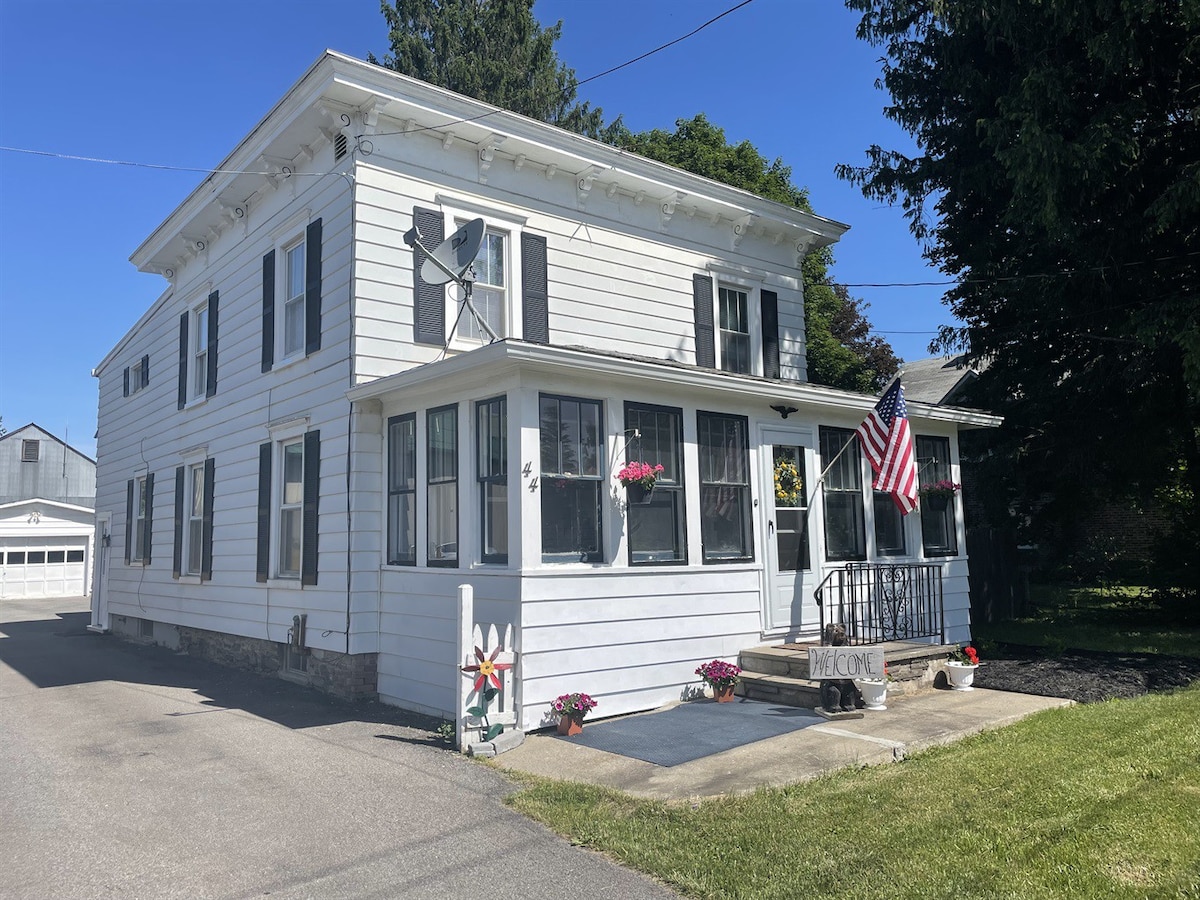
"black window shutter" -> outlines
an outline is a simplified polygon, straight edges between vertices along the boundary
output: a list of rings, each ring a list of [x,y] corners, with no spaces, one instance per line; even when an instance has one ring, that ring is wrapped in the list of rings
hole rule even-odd
[[[154,473],[148,473],[146,477],[146,513],[144,521],[144,551],[143,562],[147,565],[151,564],[152,552],[152,529],[153,507]]]
[[[125,538],[125,563],[129,564],[132,559],[133,527],[134,521],[134,503],[135,481],[130,479],[127,483],[127,514]]]
[[[123,377],[123,396],[128,398],[130,390],[130,371],[129,367],[125,367]]]
[[[264,374],[273,368],[274,341],[275,285],[275,252],[273,249],[263,257],[262,276],[262,345],[261,370]]]
[[[190,313],[184,312],[180,318],[179,343],[178,376],[177,408],[182,410],[187,403],[188,347],[188,321]]]
[[[213,458],[206,458],[204,465],[204,495],[203,500],[201,566],[200,577],[202,581],[212,580],[212,572],[213,538],[213,513],[215,462]]]
[[[181,576],[184,533],[184,505],[185,483],[185,467],[180,466],[176,468],[175,487],[173,564],[172,577],[177,579]]]
[[[269,573],[271,509],[271,474],[273,446],[270,442],[260,445],[258,490],[256,581],[267,582]]]
[[[211,397],[215,395],[217,388],[217,374],[219,317],[218,313],[219,303],[219,291],[213,291],[208,298],[208,337],[206,361],[207,368],[206,375],[206,397]]]
[[[414,248],[414,339],[416,343],[442,346],[446,343],[445,324],[445,286],[428,284],[420,278],[420,270],[426,255],[418,248]],[[414,224],[420,231],[422,243],[431,250],[444,240],[444,221],[440,212],[414,207]]]
[[[303,480],[301,584],[306,585],[316,585],[318,573],[317,569],[318,555],[318,511],[320,468],[320,430],[306,432],[304,439],[304,467]]]
[[[308,225],[306,237],[305,327],[306,345],[306,356],[321,349],[322,253],[322,218],[317,218]]]
[[[522,233],[521,239],[523,340],[544,344],[549,344],[548,313],[547,244],[545,236]]]
[[[145,354],[142,358],[142,366],[141,383],[140,387],[144,388],[148,386],[149,382],[149,355]]]
[[[780,359],[778,313],[778,297],[775,291],[761,290],[760,295],[763,360],[764,372],[765,378],[780,379]]]
[[[693,275],[696,358],[697,367],[716,368],[713,308],[713,285],[711,277],[697,273]]]

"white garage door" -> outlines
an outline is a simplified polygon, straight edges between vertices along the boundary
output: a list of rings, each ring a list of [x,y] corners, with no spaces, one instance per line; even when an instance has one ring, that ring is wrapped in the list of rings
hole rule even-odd
[[[81,537],[40,537],[34,538],[7,537],[0,540],[0,598],[30,598],[80,596],[85,594],[87,538]]]

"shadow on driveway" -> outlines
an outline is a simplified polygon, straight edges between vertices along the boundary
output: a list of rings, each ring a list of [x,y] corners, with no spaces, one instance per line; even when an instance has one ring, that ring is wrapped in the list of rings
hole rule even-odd
[[[90,613],[77,611],[50,612],[52,605],[46,611],[55,617],[16,621],[0,621],[0,665],[10,667],[40,689],[109,681],[187,689],[198,695],[198,702],[211,710],[239,709],[289,728],[302,729],[353,721],[386,725],[390,733],[378,737],[432,747],[445,746],[434,732],[440,720],[372,701],[344,701],[282,679],[230,668],[153,645],[143,645],[87,631]],[[203,714],[203,709],[169,714],[178,716]]]

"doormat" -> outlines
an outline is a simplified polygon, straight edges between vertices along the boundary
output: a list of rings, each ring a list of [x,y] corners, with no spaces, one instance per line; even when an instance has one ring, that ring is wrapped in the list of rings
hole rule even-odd
[[[645,761],[662,767],[671,767],[824,722],[811,710],[738,698],[735,702],[721,704],[710,700],[689,701],[663,711],[586,724],[582,733],[573,737],[555,736],[559,739],[615,754]]]

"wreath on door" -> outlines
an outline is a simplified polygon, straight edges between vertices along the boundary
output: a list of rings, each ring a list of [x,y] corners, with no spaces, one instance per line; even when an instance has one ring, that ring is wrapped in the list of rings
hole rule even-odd
[[[796,465],[791,461],[785,458],[776,462],[774,472],[775,497],[776,505],[793,508],[801,506],[802,492],[802,479]]]

